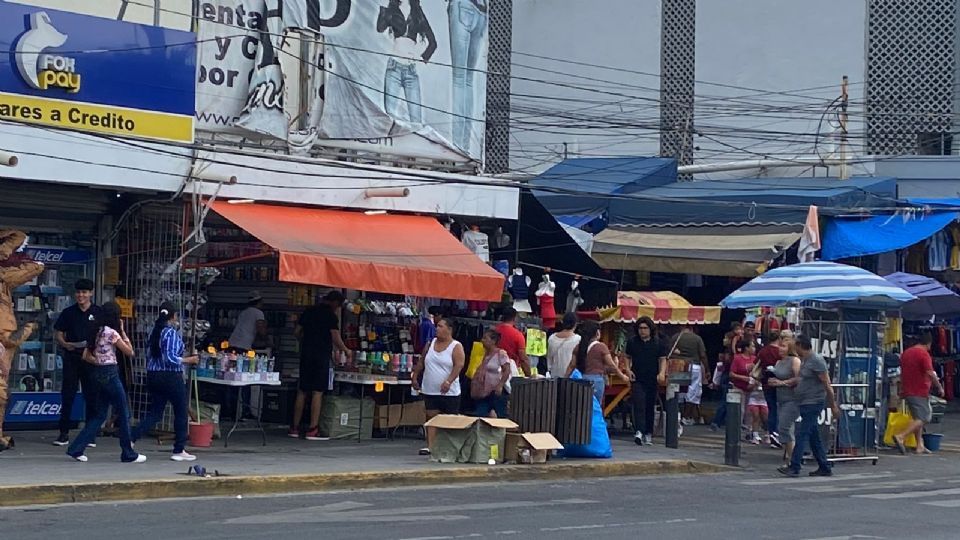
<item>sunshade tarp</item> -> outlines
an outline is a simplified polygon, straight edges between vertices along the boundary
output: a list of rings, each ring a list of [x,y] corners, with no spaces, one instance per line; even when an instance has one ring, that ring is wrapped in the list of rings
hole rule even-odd
[[[595,316],[603,322],[610,321],[625,323],[635,323],[640,317],[649,317],[657,324],[719,324],[721,312],[721,306],[694,306],[681,296],[671,291],[620,291],[617,296],[617,305],[609,308],[604,308],[597,310]]]
[[[755,277],[759,266],[771,260],[798,240],[802,231],[802,225],[785,226],[651,227],[624,227],[608,228],[595,236],[592,254],[600,266],[610,269],[668,272],[739,277]]]
[[[675,182],[678,174],[676,160],[669,158],[641,157],[623,157],[619,158],[580,158],[564,160],[531,180],[529,184],[535,195],[554,216],[578,216],[582,219],[589,217],[587,222],[605,213],[612,199],[606,195],[617,193],[630,193]]]
[[[279,277],[281,281],[415,296],[484,301],[500,301],[505,278],[468,250],[433,218],[403,215],[367,215],[357,212],[257,204],[232,204],[214,201],[213,210],[279,252]]]
[[[918,298],[901,306],[900,311],[904,319],[913,320],[928,320],[933,316],[945,318],[960,316],[960,296],[933,278],[907,273],[899,272],[884,276],[885,279],[914,295]]]
[[[821,259],[826,260],[834,260],[882,253],[908,247],[928,238],[944,228],[957,218],[958,214],[954,212],[943,212],[919,216],[883,215],[861,220],[832,219],[827,222],[823,233]]]
[[[809,205],[818,205],[821,215],[829,215],[840,209],[891,207],[895,206],[896,180],[889,177],[855,177],[848,180],[829,178],[759,178],[709,181],[685,181],[645,190],[634,195],[638,200],[619,198],[611,201],[609,209],[609,225],[676,224],[680,225],[785,224],[804,224]]]
[[[861,268],[831,262],[817,261],[786,266],[774,269],[752,280],[725,298],[720,304],[727,308],[770,307],[801,304],[805,302],[857,302],[880,306],[895,306],[917,299],[912,294],[879,276]]]

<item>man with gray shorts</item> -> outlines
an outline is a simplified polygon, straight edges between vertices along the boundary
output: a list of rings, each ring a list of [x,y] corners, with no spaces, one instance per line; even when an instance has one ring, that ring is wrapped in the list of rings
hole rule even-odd
[[[922,436],[924,426],[932,420],[932,411],[930,403],[930,391],[932,387],[938,395],[943,395],[943,389],[936,373],[933,368],[932,358],[929,352],[932,342],[932,334],[924,333],[918,344],[905,350],[901,357],[901,381],[902,389],[901,394],[907,405],[913,421],[901,432],[892,437],[901,454],[906,454],[905,439],[911,435],[915,435],[917,443],[916,454],[922,454],[931,453],[924,446]]]

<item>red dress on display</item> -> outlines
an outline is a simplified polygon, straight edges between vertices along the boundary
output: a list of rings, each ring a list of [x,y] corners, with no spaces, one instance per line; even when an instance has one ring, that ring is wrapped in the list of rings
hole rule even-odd
[[[542,321],[544,331],[552,330],[556,326],[557,316],[554,301],[555,297],[544,293],[543,295],[539,296],[540,308],[540,314]]]

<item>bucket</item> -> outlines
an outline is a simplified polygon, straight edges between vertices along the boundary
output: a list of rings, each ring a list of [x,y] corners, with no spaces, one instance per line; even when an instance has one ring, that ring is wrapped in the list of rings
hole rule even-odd
[[[214,423],[201,423],[191,422],[189,426],[189,445],[195,447],[208,447],[212,446],[214,427]]]
[[[941,434],[924,433],[923,438],[924,446],[931,451],[940,451],[941,442],[944,435]]]

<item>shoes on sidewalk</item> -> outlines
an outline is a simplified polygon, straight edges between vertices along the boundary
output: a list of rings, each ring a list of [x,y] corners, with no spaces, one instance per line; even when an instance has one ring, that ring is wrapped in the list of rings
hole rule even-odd
[[[797,478],[800,476],[799,471],[794,470],[788,466],[782,466],[778,467],[777,471],[781,474],[788,477],[793,478]]]
[[[287,436],[291,438],[300,438],[300,434],[299,429],[291,427],[287,432]]]
[[[56,440],[54,440],[52,444],[55,446],[66,446],[69,442],[69,436],[65,433],[61,433]]]
[[[419,455],[422,456],[430,456],[431,452],[429,448],[421,448],[419,451]]]
[[[644,444],[643,435],[640,431],[636,431],[634,438],[634,441],[636,445],[641,446]]]
[[[306,440],[313,441],[329,441],[331,438],[327,437],[320,436],[318,427],[313,427],[308,430],[305,436]]]
[[[809,476],[814,477],[829,477],[833,476],[832,470],[828,469],[824,469],[818,468],[818,469],[809,473]]]
[[[75,461],[85,463],[89,461],[89,460],[87,456],[83,454],[76,455],[72,455],[68,454],[69,457]]]
[[[643,441],[644,445],[651,446],[653,445],[652,434],[645,434],[643,437]]]
[[[192,461],[196,461],[197,457],[185,451],[180,451],[182,452],[172,454],[170,458],[173,461],[177,462]]]
[[[97,446],[98,445],[94,442],[86,444],[87,448],[96,448]]]
[[[145,463],[147,460],[147,456],[146,456],[142,454],[138,454],[136,458],[132,460],[124,461],[126,463],[138,463],[136,464]]]

